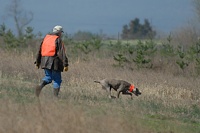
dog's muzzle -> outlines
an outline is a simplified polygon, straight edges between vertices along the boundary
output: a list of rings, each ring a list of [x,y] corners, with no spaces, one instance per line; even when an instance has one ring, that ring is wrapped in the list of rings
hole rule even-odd
[[[134,92],[133,90],[133,93],[137,96],[141,95],[142,94],[137,87]]]

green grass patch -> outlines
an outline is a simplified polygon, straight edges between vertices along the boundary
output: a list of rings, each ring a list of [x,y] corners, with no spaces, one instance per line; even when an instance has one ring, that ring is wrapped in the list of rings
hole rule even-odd
[[[159,115],[150,115],[152,116],[147,116],[143,119],[141,119],[141,123],[143,123],[144,127],[148,127],[149,129],[154,131],[155,132],[161,132],[178,133],[199,133],[200,131],[200,125],[184,123],[185,122],[180,122],[179,120],[167,118],[165,116]]]

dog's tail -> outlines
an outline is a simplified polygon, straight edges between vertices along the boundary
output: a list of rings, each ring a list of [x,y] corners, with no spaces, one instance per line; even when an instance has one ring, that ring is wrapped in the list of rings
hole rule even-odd
[[[100,83],[100,81],[98,81],[94,80],[95,83]]]

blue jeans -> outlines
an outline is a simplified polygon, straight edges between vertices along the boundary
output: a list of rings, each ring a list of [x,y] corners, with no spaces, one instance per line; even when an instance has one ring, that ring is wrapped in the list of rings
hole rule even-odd
[[[49,84],[50,82],[51,84],[52,80],[54,81],[53,84],[53,88],[56,89],[60,88],[61,83],[62,81],[61,76],[61,72],[60,71],[56,71],[48,69],[44,69],[45,75],[45,76],[42,80]]]

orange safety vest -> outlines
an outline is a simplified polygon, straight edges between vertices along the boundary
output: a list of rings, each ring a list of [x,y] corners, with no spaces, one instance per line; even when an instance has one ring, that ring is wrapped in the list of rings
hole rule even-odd
[[[44,56],[54,56],[56,52],[56,44],[55,43],[56,39],[60,36],[54,35],[46,35],[43,41],[41,49],[41,55]]]
[[[133,92],[133,91],[135,87],[132,83],[130,87],[129,86],[129,91],[132,92]]]

